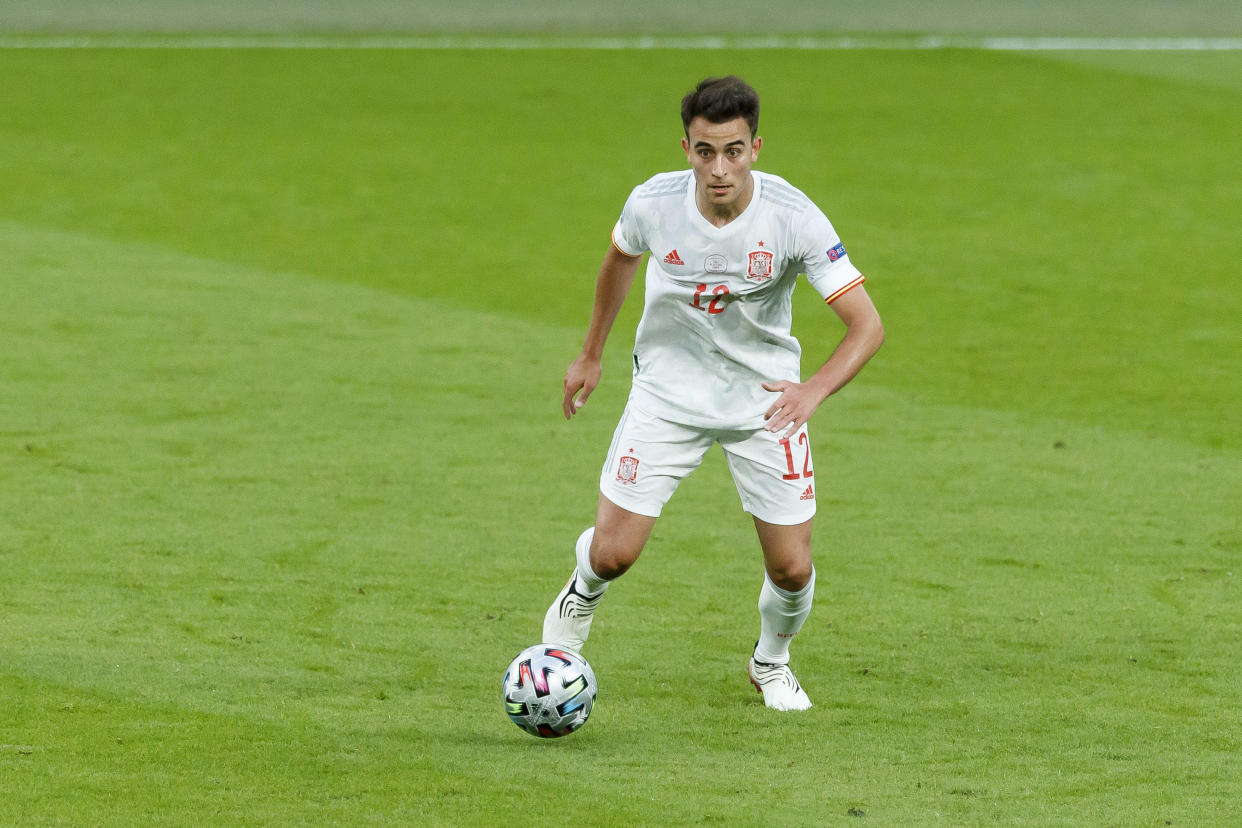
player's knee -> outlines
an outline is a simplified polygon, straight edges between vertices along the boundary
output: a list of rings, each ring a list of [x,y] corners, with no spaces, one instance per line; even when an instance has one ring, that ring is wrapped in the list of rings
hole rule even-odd
[[[632,549],[608,540],[597,535],[593,544],[590,555],[591,567],[599,577],[611,580],[623,575],[637,559],[641,549]]]
[[[810,560],[802,561],[795,561],[783,562],[770,568],[767,575],[778,588],[789,592],[798,592],[805,588],[810,582],[813,575],[813,566]]]

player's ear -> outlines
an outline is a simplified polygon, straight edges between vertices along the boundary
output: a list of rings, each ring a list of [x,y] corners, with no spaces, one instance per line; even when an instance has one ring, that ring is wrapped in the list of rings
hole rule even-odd
[[[683,137],[681,140],[681,145],[685,153],[689,156],[690,154],[690,145],[687,137]]]
[[[753,157],[757,159],[762,146],[763,140],[761,136],[755,136],[752,142],[752,149]]]

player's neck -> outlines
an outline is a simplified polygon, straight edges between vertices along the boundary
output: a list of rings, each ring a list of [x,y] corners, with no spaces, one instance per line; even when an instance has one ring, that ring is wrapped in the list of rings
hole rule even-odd
[[[755,188],[753,175],[748,175],[745,187],[736,200],[726,205],[714,205],[707,203],[705,198],[696,189],[696,205],[701,213],[710,223],[719,228],[725,226],[734,220],[744,212],[752,200]]]

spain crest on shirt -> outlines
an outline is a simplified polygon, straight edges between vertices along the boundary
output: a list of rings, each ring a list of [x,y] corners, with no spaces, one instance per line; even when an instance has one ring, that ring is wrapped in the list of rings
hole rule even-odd
[[[768,281],[772,276],[774,254],[766,250],[757,250],[749,253],[749,262],[747,276],[749,280],[760,283]]]

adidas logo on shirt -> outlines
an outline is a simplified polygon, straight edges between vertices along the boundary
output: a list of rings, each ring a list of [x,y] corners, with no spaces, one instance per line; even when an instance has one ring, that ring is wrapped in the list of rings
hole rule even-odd
[[[677,265],[684,265],[685,263],[679,256],[677,250],[673,249],[663,260],[664,264]]]

